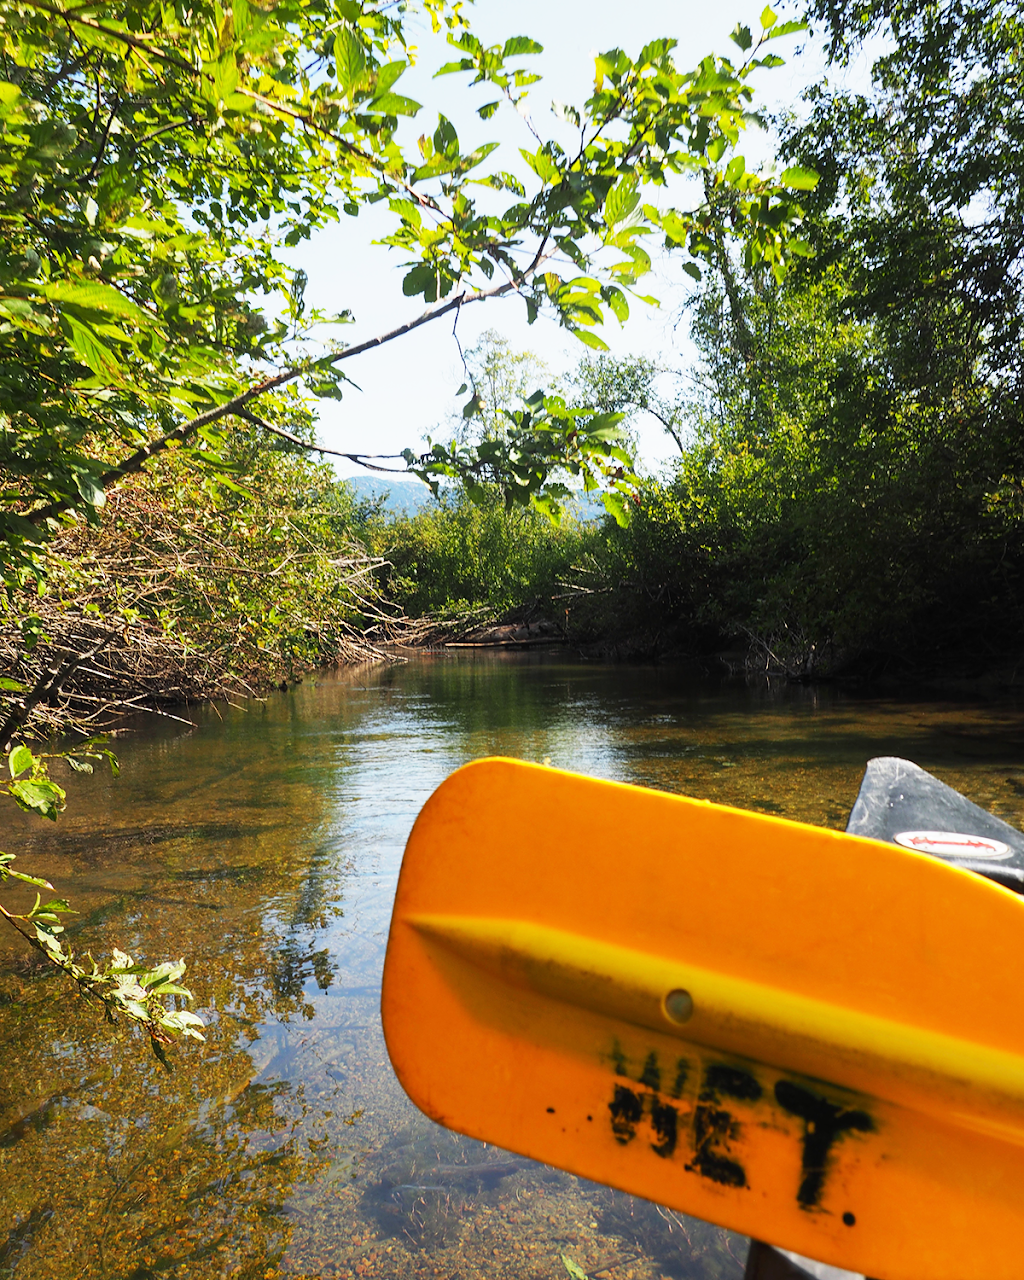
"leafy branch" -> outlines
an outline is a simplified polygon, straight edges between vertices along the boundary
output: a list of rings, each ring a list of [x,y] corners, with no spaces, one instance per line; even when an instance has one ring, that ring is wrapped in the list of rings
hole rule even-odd
[[[80,959],[59,937],[65,931],[60,917],[73,911],[67,900],[58,897],[44,901],[37,891],[33,906],[21,914],[0,903],[0,918],[58,970],[73,981],[83,995],[101,1004],[110,1023],[122,1014],[143,1027],[149,1035],[154,1054],[169,1071],[171,1067],[164,1049],[178,1035],[202,1041],[202,1019],[189,1011],[173,1007],[175,1000],[192,1000],[192,993],[178,982],[186,970],[185,960],[166,961],[150,969],[115,947],[111,962],[101,966],[90,953]],[[65,792],[48,777],[47,760],[64,758],[77,772],[92,772],[92,761],[107,760],[115,774],[117,766],[113,754],[97,739],[89,739],[72,752],[36,754],[23,744],[14,746],[6,756],[10,778],[1,787],[22,809],[55,821],[66,800]],[[14,855],[0,851],[0,885],[10,880],[54,892],[51,882],[13,870]]]
[[[553,140],[522,154],[539,185],[533,196],[508,172],[477,173],[496,143],[463,151],[454,125],[443,117],[409,157],[394,142],[398,117],[421,109],[395,89],[408,63],[389,52],[405,43],[399,17],[372,1],[330,0],[312,10],[286,3],[265,12],[239,0],[228,14],[212,2],[197,5],[186,23],[142,0],[129,0],[102,17],[42,0],[0,4],[0,113],[7,129],[0,155],[0,214],[13,233],[0,267],[0,342],[16,375],[0,388],[0,420],[10,421],[0,446],[0,470],[11,475],[0,530],[9,548],[8,590],[40,571],[40,553],[57,524],[76,513],[98,520],[107,490],[174,448],[212,469],[223,463],[226,424],[259,401],[261,419],[279,429],[305,396],[340,396],[347,362],[468,305],[518,292],[532,321],[544,307],[590,348],[606,346],[595,331],[609,313],[621,324],[629,317],[629,295],[651,265],[640,239],[655,230],[692,256],[710,254],[709,210],[663,213],[641,202],[641,188],[717,162],[749,117],[747,75],[774,60],[751,55],[737,68],[719,58],[683,74],[672,63],[673,40],[652,41],[635,62],[618,49],[601,55],[585,113],[565,109],[582,127],[579,151],[569,158]],[[410,253],[402,290],[428,303],[422,315],[360,343],[295,360],[290,344],[303,306],[300,288],[277,254],[335,217],[386,200],[399,225],[383,242]],[[729,217],[763,260],[781,271],[799,208],[785,186],[729,167],[715,179],[734,193]],[[438,73],[469,69],[516,106],[538,77],[518,63],[542,47],[524,36],[485,50],[454,8],[433,2],[427,7],[462,57]],[[251,300],[258,292],[284,294],[288,317],[269,324]],[[473,186],[514,195],[502,213],[484,212],[471,194]],[[795,29],[765,10],[758,44]],[[272,236],[254,229],[258,220],[276,223]],[[89,71],[55,78],[56,65]],[[607,250],[623,260],[599,266]],[[55,16],[67,32],[54,40]]]
[[[523,409],[504,409],[505,428],[474,443],[432,443],[428,452],[417,455],[408,449],[404,455],[409,468],[437,493],[441,477],[460,481],[472,501],[485,501],[485,485],[496,486],[504,496],[506,508],[531,505],[557,521],[561,514],[561,503],[575,493],[575,486],[566,481],[581,482],[585,493],[599,492],[606,509],[621,526],[628,522],[627,500],[637,486],[631,456],[621,444],[621,413],[595,413],[591,408],[570,408],[561,397],[536,392],[526,400]],[[479,397],[474,394],[465,411],[467,417],[479,411]]]

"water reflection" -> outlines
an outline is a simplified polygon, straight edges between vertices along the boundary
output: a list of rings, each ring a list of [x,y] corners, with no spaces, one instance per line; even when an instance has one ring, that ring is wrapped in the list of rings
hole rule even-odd
[[[868,756],[907,755],[1017,826],[1024,816],[1024,724],[1016,708],[852,700],[835,689],[717,688],[685,670],[588,667],[551,661],[437,657],[402,666],[361,670],[306,685],[246,712],[206,712],[194,733],[148,729],[120,744],[122,779],[70,777],[70,811],[56,831],[17,818],[5,845],[23,856],[23,868],[53,879],[82,912],[72,929],[75,948],[107,951],[114,942],[143,957],[185,954],[210,1034],[208,1047],[175,1051],[175,1075],[166,1076],[129,1031],[113,1032],[32,958],[8,949],[0,957],[0,1198],[9,1211],[0,1238],[0,1273],[26,1277],[312,1277],[565,1275],[561,1257],[614,1280],[742,1275],[743,1242],[708,1227],[441,1131],[418,1115],[402,1096],[388,1065],[379,1023],[379,986],[391,899],[405,838],[422,803],[449,771],[482,754],[507,754],[841,828]]]

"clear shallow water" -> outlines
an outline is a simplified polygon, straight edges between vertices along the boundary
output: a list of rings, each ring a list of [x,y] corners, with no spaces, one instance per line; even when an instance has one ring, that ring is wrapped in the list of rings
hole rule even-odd
[[[8,814],[4,847],[21,855],[20,868],[49,877],[81,912],[72,929],[75,948],[105,953],[114,945],[149,959],[186,955],[198,1009],[210,1024],[208,1045],[174,1049],[175,1073],[166,1076],[133,1033],[107,1027],[90,1007],[5,939],[0,964],[0,1274],[21,1277],[461,1277],[560,1277],[563,1253],[587,1272],[627,1280],[668,1276],[740,1278],[746,1246],[736,1237],[443,1132],[422,1118],[404,1098],[388,1064],[379,1022],[379,986],[392,896],[405,838],[422,803],[443,778],[469,758],[505,754],[836,827],[844,826],[867,757],[906,755],[1015,825],[1024,825],[1024,714],[1016,707],[854,700],[830,689],[715,687],[680,670],[573,665],[543,658],[429,656],[406,665],[341,673],[242,711],[204,711],[194,732],[150,726],[118,743],[122,778],[69,778],[69,812],[56,829]]]

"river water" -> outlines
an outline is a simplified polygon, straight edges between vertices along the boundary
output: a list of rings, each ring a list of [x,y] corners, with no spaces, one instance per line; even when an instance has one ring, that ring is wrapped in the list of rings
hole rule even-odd
[[[557,1280],[578,1270],[614,1280],[652,1280],[660,1276],[740,1280],[747,1246],[736,1236],[439,1130],[407,1102],[390,1069],[379,1022],[379,990],[391,901],[405,840],[421,804],[450,771],[478,756],[501,754],[842,828],[869,756],[892,753],[913,759],[1015,825],[1024,825],[1024,708],[856,699],[833,689],[713,684],[685,670],[570,664],[554,657],[428,655],[409,663],[341,672],[243,709],[204,709],[191,730],[172,722],[149,724],[117,744],[122,776],[68,777],[69,810],[56,827],[6,813],[4,848],[20,855],[19,869],[48,877],[79,911],[68,931],[75,950],[107,954],[114,945],[149,961],[184,955],[209,1040],[172,1048],[173,1074],[165,1073],[131,1029],[111,1028],[57,976],[3,940],[0,971],[0,1277],[181,1277],[444,1277],[448,1280]]]

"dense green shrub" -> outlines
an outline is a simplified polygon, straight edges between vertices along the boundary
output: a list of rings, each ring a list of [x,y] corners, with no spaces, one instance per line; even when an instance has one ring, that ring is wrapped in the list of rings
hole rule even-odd
[[[597,535],[596,530],[567,515],[557,526],[535,510],[518,506],[508,511],[496,494],[487,494],[478,505],[461,494],[444,496],[425,510],[411,516],[377,518],[367,523],[364,535],[372,552],[390,562],[381,573],[382,590],[412,617],[432,613],[456,613],[485,606],[496,614],[549,599],[560,592],[573,566]]]

